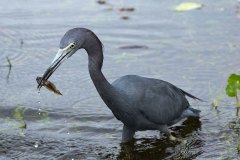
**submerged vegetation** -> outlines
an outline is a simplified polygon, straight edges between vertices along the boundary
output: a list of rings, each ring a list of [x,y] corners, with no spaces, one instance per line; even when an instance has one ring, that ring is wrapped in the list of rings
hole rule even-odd
[[[19,135],[19,136],[24,137],[26,133],[26,129],[28,128],[28,121],[32,119],[39,120],[40,123],[44,123],[49,122],[49,115],[47,111],[44,111],[40,109],[38,110],[32,110],[28,108],[22,106],[14,109],[11,114],[2,121],[2,123],[6,125],[6,128],[2,128],[0,131],[2,132],[6,132],[13,131]],[[30,113],[32,114],[29,114]]]

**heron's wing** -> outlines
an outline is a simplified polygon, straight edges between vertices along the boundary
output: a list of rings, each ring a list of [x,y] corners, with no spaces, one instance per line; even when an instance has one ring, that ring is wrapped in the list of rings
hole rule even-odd
[[[182,113],[190,106],[185,96],[186,94],[179,88],[165,81],[160,80],[156,79],[148,78],[132,75],[128,75],[118,79],[112,83],[112,85],[123,92],[126,96],[126,102],[120,103],[122,104],[121,108],[124,108],[124,112],[135,112],[135,116],[141,115],[150,121],[156,124],[171,124],[175,120],[181,117]],[[130,104],[126,108],[125,104]],[[134,114],[130,113],[128,114]]]
[[[152,83],[149,83],[152,85],[146,85],[146,87],[141,99],[140,99],[138,108],[140,113],[146,118],[152,122],[159,124],[171,124],[171,122],[181,117],[182,112],[189,107],[189,104],[182,91],[178,88],[171,84],[164,81],[156,80],[154,78]]]
[[[128,75],[115,80],[112,85],[118,89],[124,91],[127,96],[126,101],[129,101],[129,111],[138,112],[138,116],[140,114],[150,121],[157,124],[171,124],[171,122],[179,118],[185,109],[189,108],[189,104],[185,96],[184,92],[180,89],[173,85],[167,82],[161,80],[148,78],[132,75]],[[123,103],[126,104],[128,103]],[[124,107],[126,106],[121,106]]]

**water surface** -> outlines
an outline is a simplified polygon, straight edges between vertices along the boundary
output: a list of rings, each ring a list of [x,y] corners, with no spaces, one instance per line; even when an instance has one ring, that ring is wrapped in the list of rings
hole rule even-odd
[[[0,52],[0,59],[1,65],[7,65],[6,56],[11,60],[12,66],[10,73],[8,67],[0,67],[0,122],[0,159],[165,159],[221,159],[238,159],[237,148],[238,134],[228,128],[228,123],[235,115],[234,100],[225,96],[224,89],[228,75],[233,72],[239,72],[240,52],[239,20],[240,6],[238,1],[234,0],[212,2],[201,0],[205,5],[203,9],[182,13],[176,13],[173,8],[182,1],[133,0],[129,2],[125,0],[117,1],[109,0],[108,4],[102,5],[93,0],[51,1],[24,0],[26,1],[2,0],[0,4]],[[50,64],[58,49],[59,40],[66,31],[74,27],[85,27],[94,31],[103,42],[105,58],[103,71],[110,83],[122,75],[133,74],[166,80],[191,93],[205,100],[205,102],[199,102],[189,99],[194,108],[202,110],[200,119],[189,119],[171,128],[176,136],[185,139],[182,143],[169,142],[164,136],[159,137],[159,133],[155,131],[137,132],[134,141],[126,146],[121,144],[121,138],[122,124],[114,118],[111,112],[102,101],[95,89],[89,76],[87,67],[88,59],[84,50],[80,51],[62,65],[51,78],[63,95],[58,96],[42,88],[40,95],[36,89],[37,85],[35,78],[41,75]],[[219,112],[211,109],[211,102],[209,92],[209,83],[216,97],[219,89],[222,89],[222,97],[219,103]],[[135,7],[134,12],[119,12],[120,7]],[[26,129],[17,127],[26,123]],[[127,20],[122,19],[123,16],[129,16]]]

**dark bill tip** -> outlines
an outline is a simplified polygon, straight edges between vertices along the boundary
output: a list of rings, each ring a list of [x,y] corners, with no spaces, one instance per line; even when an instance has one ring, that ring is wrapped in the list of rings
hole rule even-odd
[[[42,77],[37,77],[36,80],[38,84],[37,89],[39,89],[40,91],[40,89],[43,85],[44,81],[43,81]]]
[[[37,77],[36,80],[38,84],[37,89],[39,89],[40,90],[43,85],[45,81],[47,81],[50,76],[51,76],[54,71],[55,70],[51,67],[49,67],[45,72],[42,77]]]

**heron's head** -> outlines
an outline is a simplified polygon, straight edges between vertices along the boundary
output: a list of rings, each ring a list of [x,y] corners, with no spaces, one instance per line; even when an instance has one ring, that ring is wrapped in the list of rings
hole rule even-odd
[[[60,42],[59,49],[50,66],[45,72],[40,82],[39,81],[38,89],[40,89],[41,88],[44,81],[48,80],[48,79],[53,73],[63,62],[74,54],[78,49],[85,48],[84,46],[86,43],[88,35],[92,31],[82,28],[75,28],[66,32],[64,36],[62,38]]]

